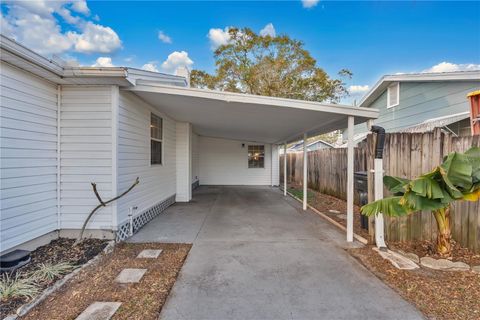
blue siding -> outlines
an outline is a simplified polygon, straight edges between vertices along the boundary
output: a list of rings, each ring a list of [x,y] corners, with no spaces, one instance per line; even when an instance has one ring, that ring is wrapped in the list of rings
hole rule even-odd
[[[387,108],[387,96],[386,89],[369,107],[380,110],[379,118],[374,121],[374,123],[383,127],[389,132],[395,132],[418,124],[430,119],[454,114],[469,111],[469,102],[467,98],[467,94],[472,91],[480,89],[480,81],[457,82],[437,82],[400,82],[400,104],[391,108]],[[366,124],[355,126],[355,134],[366,132]]]

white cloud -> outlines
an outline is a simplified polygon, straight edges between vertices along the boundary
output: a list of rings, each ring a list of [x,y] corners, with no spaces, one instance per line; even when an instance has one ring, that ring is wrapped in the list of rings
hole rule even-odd
[[[83,53],[94,53],[92,52],[109,53],[121,48],[121,40],[113,29],[101,25],[95,24],[91,22],[87,22],[84,28],[83,33],[79,34],[74,32],[68,32],[66,36],[74,42],[74,47],[75,51]]]
[[[164,43],[166,43],[171,44],[172,42],[172,41],[171,37],[166,34],[162,31],[160,31],[159,30],[158,35],[159,40],[163,42]]]
[[[103,53],[109,53],[121,47],[121,41],[117,34],[110,28],[87,21],[81,15],[89,15],[90,11],[85,1],[69,1],[65,0],[59,1],[48,1],[44,0],[30,1],[9,1],[5,2],[8,9],[6,16],[2,16],[1,26],[2,33],[13,38],[24,45],[42,54],[59,54],[72,50],[84,53],[98,52]],[[65,23],[61,28],[59,20],[63,20]],[[63,28],[71,31],[62,31]]]
[[[276,31],[272,23],[268,23],[261,31],[260,29],[260,35],[263,37],[268,36],[275,37],[276,35]]]
[[[302,4],[304,8],[311,8],[317,5],[319,1],[320,0],[302,0]]]
[[[92,67],[114,67],[113,62],[112,64],[112,59],[109,57],[99,57],[98,59],[97,57],[95,64],[92,65]]]
[[[476,70],[480,70],[480,64],[458,64],[447,62],[442,62],[436,65],[435,65],[428,69],[421,71],[424,73],[446,72],[465,71]]]
[[[2,25],[5,23],[9,24],[9,28],[10,36],[14,38],[17,41],[42,54],[56,54],[64,52],[71,48],[72,44],[71,40],[66,35],[62,33],[60,27],[54,19],[29,12],[23,8],[19,7],[11,10]]]
[[[193,63],[193,61],[188,57],[188,53],[185,51],[177,52],[179,51],[174,51],[174,52],[170,54],[167,58],[162,64],[162,69],[166,71],[167,72],[174,72],[180,66],[189,68]]]
[[[147,71],[158,72],[160,71],[158,70],[156,62],[152,62],[154,61],[147,63],[142,66],[142,69]]]
[[[223,30],[219,28],[212,28],[209,30],[208,37],[210,41],[211,45],[211,48],[214,50],[220,46],[223,45],[228,44],[229,40],[230,40],[229,27],[225,27]]]
[[[74,1],[71,7],[72,9],[73,10],[79,13],[81,13],[85,15],[89,15],[90,13],[90,11],[87,5],[86,1],[82,0],[76,0],[78,1]]]
[[[349,85],[348,91],[352,94],[361,94],[367,92],[369,90],[369,86],[367,85],[351,85],[350,87]]]

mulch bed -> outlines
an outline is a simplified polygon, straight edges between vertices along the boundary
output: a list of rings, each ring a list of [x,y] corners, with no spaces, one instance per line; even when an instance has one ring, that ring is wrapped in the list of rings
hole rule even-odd
[[[93,302],[100,301],[122,302],[121,306],[114,315],[112,319],[157,319],[161,310],[191,247],[191,244],[179,244],[145,243],[139,244],[121,243],[115,247],[114,252],[102,258],[98,264],[84,269],[59,290],[37,306],[22,319],[74,319]],[[125,284],[118,284],[114,280],[123,268],[134,268],[149,269],[139,283]],[[136,259],[136,256],[144,249],[162,249],[163,251],[157,259]]]
[[[476,274],[472,272],[462,272],[440,271],[424,268],[411,271],[395,269],[390,262],[380,257],[376,252],[372,250],[372,246],[365,246],[367,247],[356,249],[349,249],[348,251],[379,278],[396,291],[404,298],[412,303],[430,319],[447,319],[452,320],[456,319],[461,320],[480,319],[480,274]]]
[[[60,238],[50,242],[49,244],[40,247],[31,252],[31,259],[30,263],[21,268],[16,270],[12,275],[13,276],[20,272],[20,277],[25,276],[35,271],[40,263],[48,264],[69,263],[75,266],[81,266],[100,253],[106,246],[108,241],[97,239],[87,239],[75,246],[73,246],[75,239]],[[0,306],[0,319],[8,315],[15,313],[18,308],[32,299],[24,297],[11,299],[5,301],[1,301]],[[38,284],[40,291],[42,291],[64,276],[60,276],[51,280],[45,280]]]
[[[319,211],[325,214],[337,222],[346,227],[346,216],[347,206],[346,201],[333,196],[321,193],[312,189],[308,189],[307,200],[308,204],[312,206]],[[354,204],[354,233],[359,235],[368,240],[369,236],[368,230],[361,228],[361,220],[360,207]],[[293,185],[288,187],[290,192],[301,199],[303,196],[303,192],[302,187]],[[333,213],[328,210],[335,210],[341,213]]]
[[[391,249],[397,249],[406,252],[414,253],[421,258],[426,256],[431,257],[435,259],[439,259],[444,258],[435,252],[436,244],[430,241],[412,241],[408,242],[389,242],[388,245]],[[455,262],[460,261],[468,264],[472,266],[480,265],[480,254],[472,251],[467,248],[463,248],[456,242],[452,241],[452,252],[451,257],[446,258]]]

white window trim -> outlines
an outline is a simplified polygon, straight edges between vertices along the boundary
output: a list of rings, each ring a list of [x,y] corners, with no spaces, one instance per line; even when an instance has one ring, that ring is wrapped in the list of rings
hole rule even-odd
[[[266,162],[266,145],[264,144],[247,144],[247,169],[266,169],[265,160]],[[249,146],[263,146],[264,150],[264,160],[263,167],[249,167],[248,158],[249,160],[249,154],[248,150]]]
[[[400,103],[400,82],[397,82],[392,84],[387,87],[387,109],[390,108],[392,108],[399,105]],[[397,103],[395,104],[390,105],[390,88],[394,87],[395,85],[397,88]]]
[[[153,112],[149,112],[151,113],[148,133],[149,133],[149,165],[150,167],[155,166],[163,166],[164,164],[164,145],[163,141],[164,133],[164,118],[161,116]],[[161,119],[162,123],[161,133],[162,139],[153,138],[151,135],[151,128],[150,130],[151,122],[151,116],[152,114],[156,116]],[[151,143],[152,139],[154,141],[161,142],[161,163],[153,164],[151,162],[152,157],[151,148]]]

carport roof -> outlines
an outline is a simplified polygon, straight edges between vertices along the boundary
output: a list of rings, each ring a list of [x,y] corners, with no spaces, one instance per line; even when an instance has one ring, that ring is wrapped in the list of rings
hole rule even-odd
[[[302,137],[304,133],[311,135],[324,133],[346,128],[348,117],[353,115],[356,124],[362,123],[370,119],[378,118],[378,110],[369,108],[362,108],[336,104],[327,104],[315,102],[235,93],[202,89],[184,88],[161,85],[155,82],[138,80],[136,85],[125,90],[132,91],[144,100],[154,106],[160,111],[178,121],[191,123],[195,132],[200,135],[219,138],[268,143],[281,143],[295,141]]]

